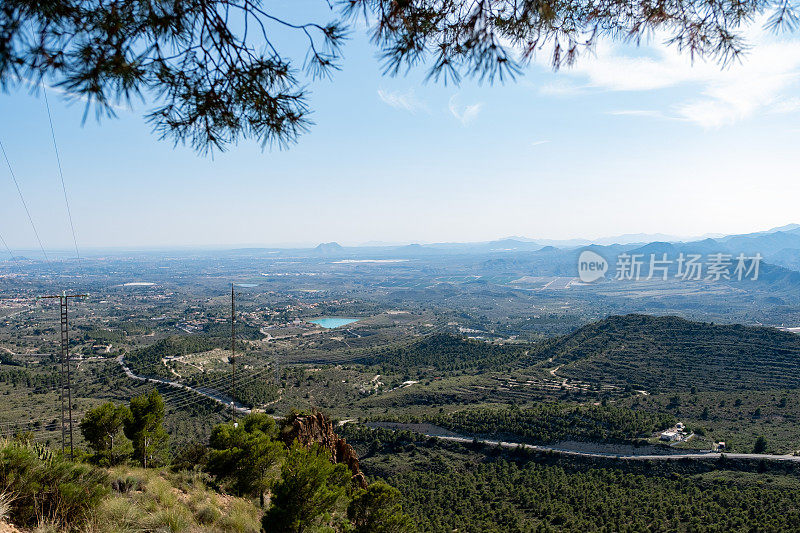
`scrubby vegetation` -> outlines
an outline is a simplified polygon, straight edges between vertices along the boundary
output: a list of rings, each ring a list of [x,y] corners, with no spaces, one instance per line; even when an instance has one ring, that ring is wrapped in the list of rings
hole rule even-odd
[[[0,441],[0,492],[6,501],[8,519],[22,526],[34,526],[42,522],[49,522],[64,526],[83,523],[89,519],[96,508],[109,492],[108,476],[105,472],[86,464],[74,463],[56,455],[44,446],[12,441]]]
[[[257,533],[260,529],[260,510],[255,504],[247,499],[223,494],[213,489],[209,478],[200,472],[174,472],[163,469],[145,469],[129,466],[120,466],[110,469],[109,476],[113,492],[97,508],[85,527],[95,533],[130,533],[144,531]]]
[[[0,382],[9,384],[14,387],[24,386],[36,392],[51,390],[57,386],[59,382],[59,376],[56,372],[42,373],[33,373],[26,369],[15,369],[9,370],[3,370],[0,374]]]
[[[223,348],[229,345],[229,341],[222,337],[215,337],[200,335],[194,336],[174,336],[163,339],[153,344],[133,351],[125,357],[125,362],[134,373],[141,375],[167,378],[171,375],[162,360],[166,357],[174,357],[206,351],[216,348]]]
[[[471,435],[492,436],[514,436],[533,443],[550,443],[566,439],[594,441],[621,442],[651,437],[654,432],[674,426],[676,419],[670,414],[654,413],[601,405],[582,405],[558,403],[544,403],[521,409],[515,406],[505,408],[472,408],[426,417],[424,420],[455,431]]]
[[[161,340],[149,346],[137,349],[125,356],[125,363],[133,373],[143,376],[175,380],[180,377],[171,370],[166,361],[171,358],[200,353],[216,349],[229,348],[231,339],[225,337],[203,334],[190,336],[172,336]],[[264,379],[243,379],[233,393],[228,373],[217,371],[194,372],[187,376],[182,381],[191,386],[201,387],[210,385],[214,389],[244,405],[253,406],[263,405],[277,398],[279,387],[272,382],[268,373],[263,373]],[[245,333],[252,337],[254,328],[248,327]],[[237,349],[244,350],[245,346],[240,342]],[[169,365],[175,365],[173,360]],[[231,329],[227,329],[228,336]],[[264,372],[263,367],[259,371]]]
[[[413,367],[430,368],[445,371],[472,369],[490,369],[495,370],[519,360],[526,354],[525,348],[518,346],[493,344],[464,338],[447,334],[437,334],[429,336],[405,346],[378,349],[370,351],[370,355],[357,359],[358,363],[376,365],[389,371],[401,372]]]
[[[251,414],[237,421],[216,426],[208,447],[201,445],[185,446],[173,458],[170,468],[165,468],[164,403],[156,390],[131,400],[130,407],[107,403],[89,411],[79,426],[94,454],[78,455],[96,465],[68,460],[45,447],[22,440],[0,442],[0,505],[4,509],[1,517],[23,527],[44,527],[59,531],[84,531],[98,533],[148,531],[195,532],[256,532],[262,530],[287,533],[311,531],[404,533],[415,529],[409,517],[402,512],[399,492],[383,483],[364,487],[357,483],[349,465],[335,462],[339,448],[330,442],[301,445],[296,439],[289,443],[274,418],[265,414]],[[329,420],[327,430],[333,432]]]
[[[374,478],[384,480],[398,488],[404,508],[416,523],[420,531],[503,532],[574,531],[796,531],[800,526],[800,486],[796,464],[738,463],[726,460],[715,462],[620,462],[612,460],[564,458],[560,456],[440,441],[409,432],[394,432],[347,425],[343,433],[359,452],[365,472]]]
[[[26,528],[47,522],[76,524],[84,531],[307,531],[410,531],[415,523],[422,531],[655,530],[796,530],[800,488],[794,464],[752,460],[744,471],[718,461],[672,462],[589,462],[467,444],[447,444],[416,435],[365,430],[347,424],[342,430],[355,444],[372,485],[359,489],[345,465],[332,463],[329,448],[296,446],[282,440],[279,423],[264,413],[225,423],[231,412],[209,399],[153,383],[129,380],[111,355],[85,359],[75,366],[75,413],[82,418],[76,463],[55,455],[42,455],[43,464],[61,465],[56,489],[44,489],[32,508],[19,493],[7,506],[12,520]],[[800,402],[795,374],[800,348],[796,337],[770,329],[692,323],[675,318],[628,315],[590,324],[567,336],[531,344],[512,339],[486,342],[451,335],[413,336],[381,344],[345,331],[318,341],[302,335],[267,344],[267,353],[243,352],[237,399],[244,404],[264,404],[270,414],[285,412],[291,405],[329,407],[337,417],[435,424],[464,435],[543,444],[565,440],[635,442],[683,421],[693,439],[672,445],[708,450],[715,441],[726,440],[728,452],[790,453],[798,449]],[[161,340],[149,347],[131,344],[127,364],[184,382],[230,394],[225,338],[209,344],[207,333]],[[53,440],[59,429],[57,414],[36,415],[37,405],[57,406],[58,367],[15,356],[0,369],[0,385],[13,419],[32,419],[28,427],[39,441]],[[68,502],[70,482],[83,494],[98,489],[98,497],[81,498],[77,507],[48,504],[51,494]],[[314,351],[314,364],[287,363],[294,341],[297,352]],[[214,349],[209,352],[163,363],[161,358]],[[151,388],[156,387],[165,395],[166,405]],[[12,436],[18,429],[10,423],[5,432]],[[17,442],[19,449],[43,450]]]
[[[279,395],[279,387],[273,382],[270,373],[262,371],[258,379],[250,379],[240,380],[234,393],[232,389],[232,383],[230,379],[230,374],[219,372],[209,372],[199,373],[186,380],[187,384],[196,387],[211,386],[214,390],[233,398],[242,405],[253,406],[259,406],[275,400]]]
[[[767,442],[766,453],[793,453],[800,449],[800,439],[797,423],[800,419],[800,389],[785,390],[747,391],[691,391],[643,396],[637,395],[620,401],[618,406],[637,412],[666,413],[671,414],[684,423],[695,433],[695,437],[688,443],[691,447],[709,449],[713,442],[724,441],[728,451],[751,452],[759,436],[764,436]]]
[[[571,334],[543,343],[538,353],[560,367],[558,375],[583,381],[608,383],[656,392],[668,392],[672,390],[761,390],[800,387],[800,336],[771,328],[736,325],[718,325],[690,321],[676,317],[659,317],[644,315],[614,316],[585,326]]]
[[[442,459],[434,462],[435,468],[417,468],[388,478],[404,495],[406,506],[423,531],[505,532],[558,530],[566,531],[796,531],[800,526],[800,492],[795,485],[789,492],[783,487],[769,487],[756,482],[749,485],[735,485],[723,479],[709,481],[702,478],[667,478],[630,474],[611,469],[593,469],[581,472],[568,470],[557,466],[542,466],[499,459],[491,462],[465,464]]]

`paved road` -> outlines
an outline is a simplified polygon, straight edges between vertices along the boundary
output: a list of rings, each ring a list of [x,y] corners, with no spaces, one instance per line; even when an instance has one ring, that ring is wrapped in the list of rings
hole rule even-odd
[[[521,447],[525,449],[583,457],[606,458],[611,458],[623,460],[658,460],[662,461],[688,459],[701,460],[715,460],[724,455],[726,458],[794,462],[800,462],[800,456],[788,455],[735,453],[697,452],[675,453],[668,455],[633,455],[591,452],[585,452],[560,448],[514,442],[500,441],[485,439],[476,439],[459,436],[445,436],[425,434],[426,436],[448,441],[464,443],[471,443],[476,441],[483,444],[512,448]],[[151,381],[172,387],[187,390],[206,397],[227,407],[231,406],[231,399],[213,390],[201,387],[194,387],[160,378],[151,378],[134,374],[124,363],[123,355],[119,355],[117,360],[128,378],[143,381]],[[252,410],[236,402],[235,409],[240,414],[249,414]],[[339,425],[356,420],[350,419],[342,421]]]
[[[4,351],[8,354],[12,356],[17,356],[17,355],[21,356],[30,357],[41,357],[39,358],[49,357],[54,354],[46,353],[16,353],[5,347],[0,347],[0,350]]]
[[[474,439],[466,437],[454,437],[430,435],[425,436],[434,437],[438,439],[464,443],[471,443],[475,441],[484,444],[499,446],[506,448],[514,448],[521,447],[527,449],[576,456],[602,458],[612,458],[624,460],[679,460],[683,459],[710,460],[719,459],[723,454],[726,458],[735,459],[749,459],[775,461],[800,462],[800,456],[788,455],[762,454],[732,453],[704,452],[696,452],[676,453],[668,455],[633,455],[591,452],[584,452],[560,448],[511,442],[482,439]]]
[[[135,380],[156,382],[168,386],[196,393],[212,400],[226,407],[230,408],[232,399],[214,390],[202,387],[194,387],[162,378],[141,376],[134,374],[124,362],[124,355],[120,355],[116,359],[125,373],[127,377]],[[244,414],[249,414],[252,410],[237,402],[234,407],[237,413]]]

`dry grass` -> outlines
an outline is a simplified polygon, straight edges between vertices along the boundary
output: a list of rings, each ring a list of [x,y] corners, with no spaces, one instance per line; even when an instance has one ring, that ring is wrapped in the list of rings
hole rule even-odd
[[[127,467],[118,467],[110,470],[116,491],[103,502],[85,533],[136,533],[144,531],[183,532],[256,533],[260,531],[261,512],[255,504],[247,500],[219,494],[208,488],[202,475],[194,473],[176,473]]]
[[[11,493],[3,492],[0,495],[0,522],[7,521],[11,507],[11,503],[13,502],[13,496]]]

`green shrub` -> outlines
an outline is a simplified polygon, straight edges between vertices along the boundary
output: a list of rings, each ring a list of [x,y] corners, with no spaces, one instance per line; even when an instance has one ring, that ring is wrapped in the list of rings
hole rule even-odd
[[[86,521],[92,511],[97,507],[108,492],[108,479],[105,473],[88,465],[75,463],[58,457],[42,454],[35,447],[13,442],[0,443],[0,486],[15,496],[9,505],[8,516],[15,524],[32,527],[45,521],[76,526]]]
[[[191,515],[185,508],[177,506],[171,506],[166,508],[161,509],[154,514],[150,516],[149,525],[148,529],[156,531],[168,531],[172,533],[177,533],[188,530],[193,523]]]
[[[257,533],[261,531],[260,513],[256,507],[243,500],[237,499],[232,504],[218,524],[220,528],[223,532],[237,533]]]
[[[216,522],[221,519],[222,515],[221,511],[213,505],[207,504],[201,507],[196,511],[195,516],[197,521],[201,524],[206,525],[210,525]]]
[[[147,516],[143,509],[136,504],[136,502],[128,498],[109,498],[104,501],[96,514],[96,522],[90,530],[99,532],[112,531],[119,533],[130,531],[141,531],[142,524],[146,521]]]
[[[142,479],[129,475],[124,477],[117,477],[111,481],[111,488],[115,491],[121,493],[128,493],[142,490]]]
[[[205,444],[194,442],[181,447],[172,459],[170,467],[175,472],[187,470],[191,471],[198,470],[202,470],[206,465],[208,458],[208,448]]]

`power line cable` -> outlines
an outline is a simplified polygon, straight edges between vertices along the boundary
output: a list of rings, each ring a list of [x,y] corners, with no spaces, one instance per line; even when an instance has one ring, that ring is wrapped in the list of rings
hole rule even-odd
[[[229,377],[226,373],[220,375],[205,382],[192,385],[176,381],[166,380],[157,377],[137,376],[149,381],[150,384],[173,388],[160,394],[166,399],[179,400],[177,405],[173,405],[173,407],[181,407],[188,403],[193,403],[192,397],[200,396],[207,400],[216,402],[224,405],[228,405],[224,401],[218,398],[214,398],[203,392],[203,390],[212,392],[227,398],[230,394],[222,390],[227,383],[228,385]],[[242,379],[241,384],[248,384],[262,378],[268,373],[272,372],[272,368],[264,368]],[[141,379],[137,379],[143,383],[147,383]]]
[[[206,401],[216,402],[227,408],[227,403],[218,398],[210,397],[196,386],[192,387],[181,384],[175,387],[183,390],[166,391],[161,393],[166,402],[172,402],[171,408],[178,410],[182,410],[191,405]],[[50,421],[54,416],[29,419],[21,421],[9,421],[0,423],[0,436],[4,436],[27,427],[31,433],[55,431],[45,427],[29,428],[37,422]],[[210,381],[208,386],[200,386],[202,388],[224,396],[223,392],[211,389],[227,382],[228,376],[221,376],[218,378]],[[271,372],[271,369],[263,369],[242,380],[241,384],[248,384],[259,379],[264,372]],[[153,384],[168,386],[162,382],[154,382]]]
[[[30,223],[38,243],[45,259],[48,263],[50,262],[39,235],[25,200],[18,182],[14,173],[2,141],[0,139],[0,152],[1,150],[9,170],[10,174],[18,192],[21,201]]]
[[[51,112],[44,83],[42,82],[43,93],[50,126],[52,140],[55,152],[60,179],[69,221],[76,253],[76,257],[80,260],[81,258],[78,246],[76,234],[65,184],[59,152],[57,144]]]
[[[10,256],[12,261],[16,264],[18,264],[18,262],[16,258],[4,239],[1,233],[0,235],[0,242],[3,246]]]
[[[208,393],[204,393],[203,389],[213,392],[222,397],[229,398],[229,394],[219,389],[223,387],[228,379],[228,376],[223,376],[213,381],[218,383],[211,385],[181,386],[185,390],[180,391],[169,391],[162,394],[166,399],[171,392],[178,393],[171,400],[176,402],[171,406],[176,409],[182,408],[196,402],[192,397],[199,396],[205,400],[215,402],[225,406],[229,405],[225,401],[219,398],[209,396]],[[263,378],[273,371],[265,368],[241,380],[240,385],[250,384]],[[240,401],[236,403],[243,405]]]

